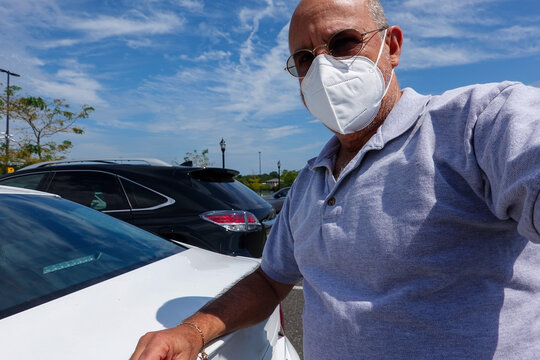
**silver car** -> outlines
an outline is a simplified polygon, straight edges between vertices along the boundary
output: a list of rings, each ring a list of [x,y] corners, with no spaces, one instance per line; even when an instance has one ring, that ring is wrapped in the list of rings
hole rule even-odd
[[[281,211],[283,204],[286,199],[287,196],[290,189],[290,187],[284,187],[270,195],[264,196],[262,197],[273,206],[277,213]]]

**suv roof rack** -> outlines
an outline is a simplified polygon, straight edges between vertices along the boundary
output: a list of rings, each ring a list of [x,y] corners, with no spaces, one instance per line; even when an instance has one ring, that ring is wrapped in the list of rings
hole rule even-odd
[[[42,162],[33,164],[25,167],[19,170],[25,170],[57,165],[81,164],[88,163],[113,164],[129,164],[138,165],[142,164],[152,166],[173,166],[166,162],[159,159],[149,158],[111,158],[109,159],[89,159],[67,160],[62,160]]]

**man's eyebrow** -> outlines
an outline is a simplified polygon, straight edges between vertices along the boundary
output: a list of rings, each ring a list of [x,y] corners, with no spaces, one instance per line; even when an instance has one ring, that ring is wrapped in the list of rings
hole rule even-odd
[[[332,37],[333,36],[341,31],[347,29],[345,28],[338,30],[324,36],[323,42],[322,42],[318,44],[314,44],[310,43],[310,45],[300,47],[295,49],[291,54],[293,54],[298,51],[301,50],[310,50],[314,49],[314,48],[324,44],[327,44],[328,42]]]

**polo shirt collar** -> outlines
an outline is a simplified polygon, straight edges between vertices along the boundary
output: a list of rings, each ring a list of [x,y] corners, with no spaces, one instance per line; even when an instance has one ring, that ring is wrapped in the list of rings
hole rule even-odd
[[[400,99],[375,134],[364,146],[356,157],[351,161],[357,161],[368,151],[374,149],[382,149],[387,143],[403,134],[415,124],[423,114],[425,109],[432,96],[421,95],[411,88],[405,88]],[[317,157],[308,161],[308,167],[312,170],[318,167],[323,167],[332,171],[335,157],[340,147],[340,143],[337,136],[333,136],[325,145]]]

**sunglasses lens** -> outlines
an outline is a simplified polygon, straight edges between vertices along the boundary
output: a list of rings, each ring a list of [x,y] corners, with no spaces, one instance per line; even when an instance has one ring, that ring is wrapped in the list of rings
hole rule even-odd
[[[366,33],[362,33],[353,29],[348,29],[339,32],[332,36],[327,45],[330,55],[337,58],[349,58],[357,55],[362,49],[365,43],[365,34],[371,33],[375,34],[378,30],[376,30]],[[294,77],[305,77],[314,59],[314,54],[308,50],[299,50],[288,58],[287,63],[287,69]],[[322,46],[322,45],[314,49],[314,51]]]
[[[314,58],[313,54],[309,51],[305,50],[301,50],[290,56],[287,62],[287,68],[292,75],[296,77],[304,77],[309,69]]]
[[[363,34],[353,29],[349,29],[340,32],[334,35],[329,41],[328,46],[330,53],[335,57],[351,57],[357,55],[360,51],[364,43],[364,38]]]

